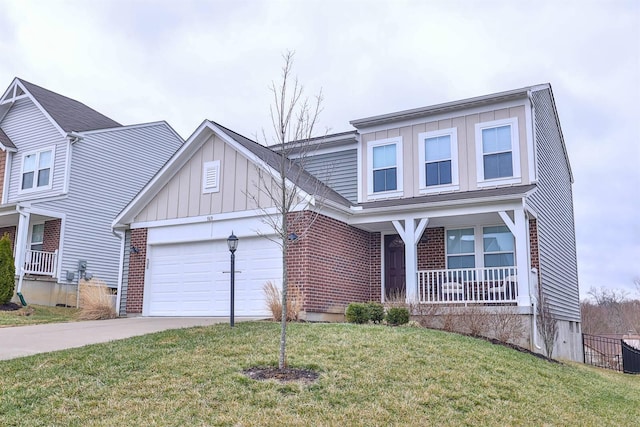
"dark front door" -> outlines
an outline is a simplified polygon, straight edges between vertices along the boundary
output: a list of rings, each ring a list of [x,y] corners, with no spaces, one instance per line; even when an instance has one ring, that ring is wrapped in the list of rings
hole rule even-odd
[[[405,274],[405,250],[403,241],[399,235],[385,235],[384,243],[385,257],[385,292],[386,298],[404,298],[406,289]]]

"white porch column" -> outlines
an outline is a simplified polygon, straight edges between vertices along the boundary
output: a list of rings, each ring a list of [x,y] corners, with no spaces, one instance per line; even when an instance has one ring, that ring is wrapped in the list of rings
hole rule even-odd
[[[413,302],[418,300],[417,262],[417,244],[428,223],[428,218],[421,218],[417,226],[415,223],[416,218],[410,217],[404,218],[404,226],[397,220],[392,221],[393,225],[405,244],[405,276],[406,302]]]
[[[16,231],[15,250],[15,262],[16,274],[21,274],[24,263],[24,257],[27,244],[27,238],[29,230],[30,213],[22,211],[20,207],[18,208],[19,218],[18,226]]]
[[[503,211],[498,212],[500,216],[513,235],[515,240],[517,274],[518,292],[518,306],[531,306],[529,273],[530,269],[529,262],[529,251],[527,233],[528,235],[527,224],[524,210],[523,208],[514,209],[514,221]]]

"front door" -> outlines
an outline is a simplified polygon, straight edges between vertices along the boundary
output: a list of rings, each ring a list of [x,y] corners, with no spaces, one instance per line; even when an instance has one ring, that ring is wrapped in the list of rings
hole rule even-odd
[[[385,235],[384,241],[385,259],[385,295],[387,299],[395,299],[399,298],[404,299],[406,289],[405,272],[405,252],[404,243],[399,235]]]

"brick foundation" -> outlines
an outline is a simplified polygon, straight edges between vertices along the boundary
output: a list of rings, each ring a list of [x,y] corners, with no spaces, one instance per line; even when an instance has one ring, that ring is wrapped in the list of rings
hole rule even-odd
[[[146,262],[147,236],[147,228],[135,229],[131,230],[131,246],[138,248],[139,252],[130,254],[129,265],[129,276],[127,290],[127,294],[126,313],[137,314],[142,313],[144,288],[144,282]]]

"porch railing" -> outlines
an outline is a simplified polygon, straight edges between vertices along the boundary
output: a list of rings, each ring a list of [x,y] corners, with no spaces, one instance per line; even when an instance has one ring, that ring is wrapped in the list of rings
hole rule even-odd
[[[517,303],[517,296],[518,288],[516,267],[496,267],[490,268],[452,269],[444,270],[424,270],[418,271],[419,301],[422,303],[441,304],[496,303]]]
[[[28,274],[45,275],[55,277],[57,269],[58,250],[53,252],[49,252],[30,250],[26,250],[25,257],[24,272]]]

